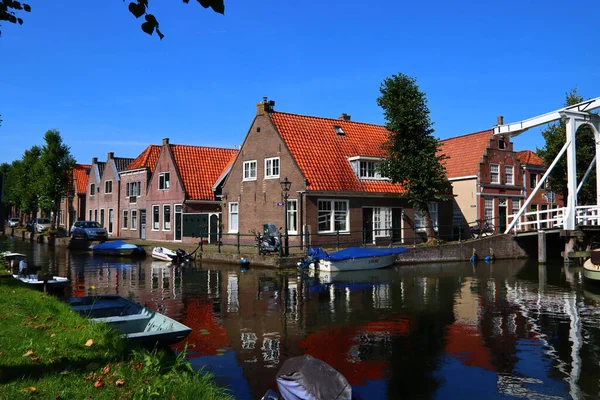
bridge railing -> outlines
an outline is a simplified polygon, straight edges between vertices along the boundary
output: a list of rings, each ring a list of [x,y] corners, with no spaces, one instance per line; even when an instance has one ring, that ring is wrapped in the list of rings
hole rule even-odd
[[[536,230],[562,227],[564,224],[564,208],[555,208],[551,209],[532,211],[522,214],[519,222],[515,226],[513,230],[514,233]],[[508,222],[511,223],[516,214],[508,215]]]
[[[587,226],[600,225],[600,207],[597,205],[588,205],[584,206],[576,206],[576,221],[577,225],[585,225]]]

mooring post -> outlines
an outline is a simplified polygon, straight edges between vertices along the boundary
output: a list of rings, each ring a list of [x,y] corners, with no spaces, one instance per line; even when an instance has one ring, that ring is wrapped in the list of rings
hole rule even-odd
[[[547,260],[547,243],[546,232],[544,231],[538,231],[538,263],[543,264],[545,264]]]
[[[575,251],[575,249],[577,241],[577,237],[573,236],[566,236],[565,239],[565,246],[563,255],[563,259],[564,263],[569,263],[573,262],[573,261],[569,255],[571,253]]]

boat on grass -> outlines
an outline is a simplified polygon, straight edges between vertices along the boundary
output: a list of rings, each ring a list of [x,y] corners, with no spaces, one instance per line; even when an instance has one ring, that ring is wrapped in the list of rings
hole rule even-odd
[[[144,249],[136,245],[130,244],[120,240],[116,240],[114,241],[108,241],[97,245],[92,248],[92,253],[97,254],[115,256],[145,256],[145,252]]]
[[[65,277],[53,276],[55,275],[40,272],[40,267],[33,266],[29,266],[26,254],[10,252],[5,252],[1,254],[7,267],[7,268],[11,270],[12,277],[24,283],[37,288],[43,288],[45,284],[46,291],[47,290],[61,289],[68,285],[69,279]]]
[[[590,258],[585,261],[583,267],[583,275],[588,281],[600,284],[600,250],[592,250]]]
[[[407,252],[407,249],[403,247],[391,248],[373,248],[351,247],[337,252],[329,253],[320,248],[313,248],[309,249],[306,258],[297,264],[299,269],[307,268],[330,272],[337,271],[345,271],[366,270],[384,268],[393,264],[396,260],[399,254]]]
[[[108,324],[114,329],[120,331],[123,337],[138,343],[151,346],[156,344],[167,345],[176,343],[186,338],[191,333],[191,328],[164,315],[118,295],[102,295],[98,296],[73,297],[64,300],[69,304],[72,310],[90,318],[95,322],[103,322]]]

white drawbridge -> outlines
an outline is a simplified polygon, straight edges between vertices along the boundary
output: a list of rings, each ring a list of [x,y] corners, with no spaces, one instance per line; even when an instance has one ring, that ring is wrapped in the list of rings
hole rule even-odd
[[[538,183],[517,214],[514,215],[512,221],[508,226],[505,233],[517,228],[521,218],[534,196],[543,185],[560,158],[566,153],[567,161],[567,185],[568,193],[566,207],[547,211],[553,213],[542,222],[553,227],[559,227],[565,230],[575,230],[578,225],[589,223],[600,225],[600,162],[595,162],[600,154],[600,116],[590,112],[595,109],[600,108],[600,97],[598,97],[539,116],[519,122],[499,125],[494,128],[494,135],[507,136],[511,137],[516,136],[532,128],[562,119],[566,119],[566,140],[563,147]],[[578,186],[576,174],[576,131],[583,125],[589,125],[593,131],[595,142],[595,156],[580,184]],[[577,206],[577,193],[595,164],[596,172],[596,205],[581,207]]]

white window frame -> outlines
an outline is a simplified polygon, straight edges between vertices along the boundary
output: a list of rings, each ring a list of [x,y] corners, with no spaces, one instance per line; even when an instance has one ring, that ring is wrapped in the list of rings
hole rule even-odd
[[[105,194],[112,194],[113,186],[113,181],[111,180],[106,180],[105,183]],[[110,185],[110,189],[109,187]]]
[[[243,181],[253,181],[257,180],[257,160],[249,160],[243,162]],[[252,169],[252,164],[254,167],[253,171]]]
[[[432,220],[433,229],[436,231],[438,230],[439,222],[439,210],[437,202],[429,202],[428,205],[429,210]],[[419,210],[415,209],[414,212],[414,223],[415,231],[425,231],[424,219],[423,215]]]
[[[280,157],[272,157],[270,158],[265,158],[264,163],[264,169],[265,179],[275,179],[280,177]]]
[[[158,176],[158,190],[169,190],[170,188],[170,172],[160,172]]]
[[[124,230],[128,230],[129,218],[129,214],[128,210],[123,210],[123,224],[122,229]]]
[[[500,171],[499,164],[494,163],[490,163],[490,183],[493,184],[500,184]]]
[[[336,205],[340,204],[345,204],[345,217],[344,219],[345,229],[340,229],[339,232],[345,233],[349,232],[350,221],[350,217],[349,200],[339,199],[318,199],[317,202],[318,217],[317,224],[318,233],[336,233],[336,214],[340,214],[343,212],[336,210]],[[328,213],[329,224],[329,228],[325,230],[321,230],[321,224],[320,220],[322,216],[328,217],[327,216]],[[325,210],[320,208],[322,204],[327,204],[328,203],[330,208]]]
[[[160,229],[160,205],[152,205],[152,231],[159,231]],[[158,219],[155,220],[156,215],[158,215]],[[158,210],[157,214],[154,210]]]
[[[134,181],[132,182],[128,182],[126,188],[126,198],[128,198],[130,204],[134,204],[137,203],[137,199],[141,196],[141,182],[139,181]]]
[[[163,215],[162,222],[162,230],[165,231],[169,231],[171,230],[172,212],[172,206],[169,204],[163,204],[162,207],[162,212],[163,210],[162,217]],[[167,215],[165,209],[168,208],[169,212],[168,217],[169,215],[169,219],[168,222],[166,217]]]
[[[228,205],[228,229],[229,233],[237,233],[239,229],[239,203],[237,202],[230,202]],[[235,228],[233,225],[233,220],[232,215],[236,215],[235,222]],[[235,212],[233,209],[235,206]]]
[[[516,215],[520,209],[521,207],[521,202],[520,198],[512,198],[511,207],[511,209],[512,215]]]
[[[100,218],[99,222],[102,227],[106,227],[104,226],[105,218],[105,209],[101,208],[103,209],[100,209]]]
[[[89,213],[89,220],[92,221],[93,213],[93,212],[90,208]]]
[[[514,166],[510,165],[505,165],[505,184],[510,185],[514,185]],[[509,179],[510,176],[510,181]]]
[[[91,183],[90,186],[90,196],[95,196],[96,194],[96,185],[95,183]]]
[[[529,175],[529,180],[528,178],[529,184],[529,189],[534,189],[537,185],[539,181],[539,175],[538,173],[534,173],[530,172]],[[535,177],[535,184],[533,185],[531,185],[532,180],[531,182],[532,177]]]
[[[112,234],[115,226],[114,215],[114,210],[113,208],[109,208],[107,214],[107,228],[108,234]]]
[[[288,229],[288,233],[296,234],[298,231],[298,203],[297,199],[287,199],[287,209]]]
[[[484,197],[484,211],[483,216],[485,221],[489,223],[493,224],[494,218],[494,198],[492,197]]]
[[[382,163],[383,159],[375,157],[361,156],[356,156],[350,157],[348,159],[352,168],[356,175],[359,179],[372,180],[381,180],[390,181],[389,177],[382,176],[380,171],[378,170],[378,166]]]
[[[392,208],[388,207],[373,207],[373,237],[389,237],[391,233],[392,227]]]
[[[132,209],[131,212],[131,230],[137,230],[137,220],[138,214],[137,209]]]

